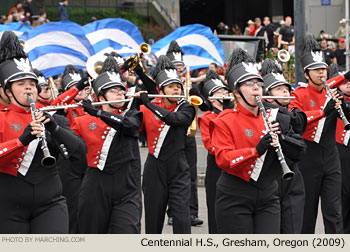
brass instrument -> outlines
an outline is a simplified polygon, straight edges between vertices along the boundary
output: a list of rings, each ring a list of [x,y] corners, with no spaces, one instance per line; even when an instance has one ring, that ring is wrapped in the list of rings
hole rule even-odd
[[[261,99],[295,99],[295,96],[262,96]],[[230,100],[235,98],[232,96],[212,96],[207,98],[210,100],[222,100],[220,99],[226,100]]]
[[[339,106],[337,110],[339,114],[339,115],[342,120],[344,124],[344,128],[345,130],[349,130],[350,128],[350,124],[345,115],[343,110],[341,106]],[[331,89],[327,83],[325,79],[326,78],[321,78],[321,80],[326,89],[328,94],[331,98],[332,99],[334,99],[334,97],[331,91]]]
[[[59,93],[58,89],[55,83],[54,82],[52,77],[50,77],[48,78],[49,82],[49,86],[51,93],[51,99],[54,100],[58,97]]]
[[[75,108],[82,107],[82,105],[78,104],[68,104],[70,105],[54,106],[49,106],[42,108],[40,108],[40,111],[54,111],[64,109]],[[94,102],[93,101],[92,106],[99,106],[107,104],[111,104],[122,103],[131,101],[131,99],[125,99],[121,100],[108,101],[100,102]]]
[[[141,52],[142,53],[131,56],[133,59],[129,64],[129,73],[132,74],[134,73],[134,69],[138,66],[137,65],[141,64],[141,68],[142,66],[141,59],[144,53],[145,54],[149,54],[151,51],[151,47],[150,45],[146,43],[142,43],[140,46],[140,50]]]
[[[88,58],[86,65],[86,69],[87,73],[91,76],[92,79],[96,79],[103,67],[104,62],[107,57],[106,55],[102,54],[97,54]]]
[[[193,95],[191,97],[189,94],[191,87],[192,89],[192,84],[190,78],[190,70],[188,66],[186,68],[186,89],[185,91],[186,95],[186,99],[188,102],[189,103],[193,105],[195,109],[195,115],[194,119],[189,127],[187,132],[187,136],[191,136],[192,137],[196,135],[197,129],[197,123],[198,117],[197,119],[198,107],[203,103],[203,99],[201,97]]]
[[[290,169],[288,166],[284,157],[280,143],[278,142],[277,146],[275,146],[274,145],[277,156],[282,168],[282,178],[288,180],[294,177],[294,172],[290,170]],[[256,96],[256,101],[259,108],[261,112],[266,129],[268,135],[271,131],[268,121],[268,114],[267,114],[264,106],[260,97],[258,96]]]
[[[278,59],[282,62],[284,63],[289,61],[290,59],[290,54],[287,50],[283,49],[281,51],[280,49],[277,55]]]
[[[44,156],[41,161],[41,165],[45,168],[52,168],[56,166],[56,161],[55,157],[51,156],[51,155],[49,151],[46,139],[45,128],[42,122],[41,125],[43,128],[44,129],[38,136],[41,142],[41,148]],[[36,120],[36,115],[39,111],[36,107],[32,94],[28,94],[28,99],[30,106],[32,116],[33,120]]]

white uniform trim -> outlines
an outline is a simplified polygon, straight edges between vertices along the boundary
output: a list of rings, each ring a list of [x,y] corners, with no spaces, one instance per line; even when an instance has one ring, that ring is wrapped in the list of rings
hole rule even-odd
[[[344,138],[344,145],[347,146],[348,146],[348,144],[350,136],[350,130],[347,130],[345,135]]]
[[[319,143],[319,141],[320,141],[324,126],[326,118],[327,117],[323,117],[323,118],[319,120],[316,133],[315,134],[314,138],[314,142]],[[327,104],[330,100],[330,99],[331,98],[327,97],[326,101],[323,107],[325,108]]]
[[[97,167],[99,169],[102,171],[104,169],[108,154],[112,141],[114,137],[117,132],[115,129],[111,128],[108,134],[107,135],[102,147],[99,161]]]
[[[20,167],[19,166],[18,172],[25,176],[28,171],[34,157],[37,147],[39,143],[39,138],[37,138],[32,141],[31,141],[23,158],[23,160]]]
[[[165,125],[162,129],[159,136],[156,146],[155,150],[154,151],[154,157],[158,158],[164,141],[167,134],[170,128],[170,126],[169,125]],[[180,101],[178,105],[175,109],[174,112],[176,112],[180,107],[183,103],[184,100],[180,100]]]

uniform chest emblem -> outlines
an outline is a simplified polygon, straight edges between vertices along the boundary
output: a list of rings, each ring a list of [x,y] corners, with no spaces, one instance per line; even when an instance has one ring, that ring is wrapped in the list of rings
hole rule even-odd
[[[315,101],[311,100],[310,101],[310,105],[313,107],[315,107],[316,103]]]
[[[97,123],[95,122],[91,122],[89,125],[89,129],[94,131],[97,127]]]
[[[17,132],[19,132],[22,128],[23,127],[19,124],[13,123],[10,125],[13,130]]]
[[[71,113],[74,118],[78,117],[78,113],[73,111],[71,112],[73,113]]]
[[[253,137],[254,133],[251,129],[245,129],[244,132],[246,136],[250,138]]]

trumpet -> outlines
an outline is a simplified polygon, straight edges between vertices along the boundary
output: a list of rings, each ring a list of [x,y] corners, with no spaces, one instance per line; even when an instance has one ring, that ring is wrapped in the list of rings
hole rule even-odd
[[[129,73],[132,74],[134,73],[134,69],[140,64],[141,64],[141,59],[144,53],[145,54],[149,54],[151,51],[151,47],[150,45],[146,43],[142,43],[140,46],[140,49],[141,53],[130,57],[133,57],[133,59],[129,64]]]
[[[88,58],[87,62],[86,63],[86,70],[89,75],[90,75],[92,79],[96,79],[103,67],[104,62],[107,57],[106,55],[102,54],[97,54]]]
[[[49,106],[42,108],[40,108],[40,111],[54,111],[63,109],[76,108],[83,106],[79,104],[68,104],[70,105],[53,106]],[[131,99],[124,99],[120,100],[107,101],[99,102],[94,102],[90,104],[93,106],[99,106],[107,104],[110,104],[123,103],[131,101]]]
[[[342,120],[344,124],[344,128],[345,130],[349,130],[350,128],[350,124],[345,115],[343,110],[341,106],[339,106],[337,110],[339,114],[339,115]],[[325,79],[326,78],[321,78],[321,80],[326,89],[329,96],[331,96],[332,99],[334,99],[334,97],[331,91],[331,89],[327,83]]]
[[[52,168],[56,166],[56,158],[52,156],[51,155],[49,151],[47,143],[46,138],[45,130],[44,130],[38,136],[41,142],[41,148],[44,156],[41,161],[41,165],[45,168]],[[32,117],[33,120],[36,120],[36,115],[38,111],[35,104],[32,94],[28,94],[28,99],[30,106]],[[45,129],[45,128],[42,122],[41,125],[44,129]]]
[[[280,143],[278,142],[277,146],[275,146],[275,149],[277,156],[282,168],[282,178],[288,180],[294,177],[294,172],[290,170],[290,169],[288,166],[284,157]],[[261,112],[266,129],[268,135],[270,131],[271,133],[271,130],[268,123],[268,115],[262,102],[261,98],[258,96],[256,96],[256,101],[259,108]]]
[[[295,97],[293,96],[262,96],[261,99],[295,99]],[[235,98],[232,96],[211,96],[207,98],[210,100],[222,100],[220,99],[226,100],[230,100]]]
[[[278,59],[282,62],[284,63],[289,61],[290,59],[290,54],[287,50],[283,49],[279,51],[277,55]]]

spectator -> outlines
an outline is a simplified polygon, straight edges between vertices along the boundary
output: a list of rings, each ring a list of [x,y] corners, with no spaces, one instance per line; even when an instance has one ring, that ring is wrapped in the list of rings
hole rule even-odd
[[[261,61],[260,54],[263,54],[265,51],[265,45],[269,44],[268,43],[268,40],[267,33],[265,30],[265,29],[261,24],[261,19],[258,17],[256,17],[254,21],[255,23],[254,27],[249,31],[249,35],[257,37],[264,37],[265,39],[265,41],[261,40],[259,41],[258,50],[257,54],[256,61],[259,62]]]
[[[234,35],[242,35],[241,29],[240,28],[238,24],[234,24],[232,28],[233,34]]]
[[[288,15],[285,19],[285,26],[280,29],[279,34],[280,34],[278,40],[278,48],[280,49],[284,49],[280,47],[282,47],[292,45],[294,45],[295,40],[294,31],[294,27],[290,24],[292,24],[292,18],[289,16]]]
[[[335,50],[334,55],[335,56],[334,59],[333,63],[336,64],[337,64],[341,67],[344,67],[346,62],[345,55],[344,56],[346,44],[344,38],[340,38],[339,41],[339,48]]]
[[[326,39],[327,40],[327,44],[328,48],[334,48],[334,49],[336,48],[336,44],[332,41],[327,39],[331,39],[332,37],[332,35],[328,34],[323,30],[321,30],[320,33],[319,37],[322,39]]]
[[[327,41],[326,39],[322,39],[320,43],[321,48],[324,54],[324,55],[327,65],[329,65],[334,62],[333,61],[334,56],[333,52],[329,47],[328,49]]]
[[[47,19],[47,14],[45,10],[42,10],[40,13],[40,15],[38,19],[39,23],[42,24],[50,22],[51,21]]]
[[[7,17],[4,15],[1,16],[0,24],[7,24],[8,22]]]
[[[32,0],[24,0],[23,3],[23,9],[25,10],[25,14],[31,22],[31,17],[33,13],[31,7]]]
[[[59,7],[58,9],[57,16],[61,22],[62,21],[69,20],[69,17],[67,9],[68,1],[69,0],[64,0],[59,3]]]
[[[225,24],[222,22],[220,22],[217,27],[218,29],[217,30],[217,34],[224,34],[225,28]]]
[[[279,35],[280,33],[280,29],[285,26],[285,21],[283,20],[281,20],[279,24],[280,24],[280,27],[277,28],[275,32],[275,35]]]
[[[94,16],[92,16],[90,20],[90,22],[98,21],[96,20],[98,19]]]
[[[268,50],[274,46],[274,32],[275,28],[273,24],[271,24],[270,18],[266,16],[263,20],[263,24],[264,24],[268,39],[268,43],[266,47],[267,47]]]
[[[13,14],[18,12],[18,9],[23,7],[22,3],[20,2],[22,1],[17,1],[15,5],[10,9],[7,16],[13,15]]]
[[[343,19],[339,21],[340,25],[340,26],[334,36],[334,37],[339,38],[345,37],[346,35],[346,20],[344,17]]]
[[[244,35],[249,35],[249,32],[252,26],[254,26],[254,22],[252,20],[248,20],[247,25],[245,28],[243,36]]]

